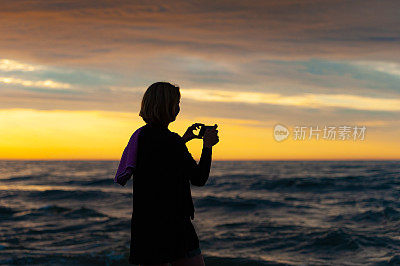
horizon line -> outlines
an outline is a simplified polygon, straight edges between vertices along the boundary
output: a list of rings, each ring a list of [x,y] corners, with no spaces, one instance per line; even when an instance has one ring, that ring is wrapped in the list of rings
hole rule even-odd
[[[309,162],[316,161],[400,161],[400,158],[370,158],[340,159],[336,159],[338,158],[332,159],[327,158],[325,159],[253,159],[255,160],[249,159],[244,159],[218,160],[216,159],[211,161],[216,162],[265,162],[269,161],[273,162],[275,161],[279,162],[284,161],[311,161]],[[96,161],[113,162],[117,162],[121,160],[119,159],[65,159],[0,159],[0,161],[24,161],[41,162],[39,161],[47,162],[45,161],[52,162],[50,161],[59,162],[64,161],[68,162],[81,161]]]

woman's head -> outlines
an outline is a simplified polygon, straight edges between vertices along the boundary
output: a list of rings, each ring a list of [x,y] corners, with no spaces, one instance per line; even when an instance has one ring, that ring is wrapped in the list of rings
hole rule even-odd
[[[165,126],[174,121],[180,110],[179,105],[181,94],[180,96],[179,86],[173,85],[167,82],[156,82],[149,86],[144,94],[141,105],[141,109],[139,114],[143,119],[147,123],[164,125]]]

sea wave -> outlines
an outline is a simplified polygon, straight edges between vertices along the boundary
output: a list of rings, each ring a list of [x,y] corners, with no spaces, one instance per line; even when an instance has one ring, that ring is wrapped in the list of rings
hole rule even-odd
[[[286,204],[283,202],[274,201],[266,199],[244,199],[239,196],[235,197],[222,197],[210,196],[207,196],[196,199],[195,203],[195,207],[200,208],[213,208],[219,207],[227,210],[228,211],[252,210],[252,209],[268,207],[272,207],[272,208],[285,206]]]
[[[372,223],[388,221],[400,221],[400,212],[395,209],[396,208],[390,207],[386,207],[381,210],[369,210],[354,214],[346,214],[348,215],[342,214],[338,215],[331,218],[332,221],[342,221],[361,222],[366,223],[364,222]]]

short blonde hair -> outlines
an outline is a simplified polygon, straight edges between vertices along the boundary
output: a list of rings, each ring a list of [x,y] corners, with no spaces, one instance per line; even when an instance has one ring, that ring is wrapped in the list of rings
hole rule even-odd
[[[143,119],[147,123],[154,123],[164,125],[166,125],[171,122],[174,121],[176,113],[176,107],[180,99],[181,95],[180,96],[179,86],[166,82],[156,82],[149,86],[144,95],[141,104],[141,109],[139,114]]]

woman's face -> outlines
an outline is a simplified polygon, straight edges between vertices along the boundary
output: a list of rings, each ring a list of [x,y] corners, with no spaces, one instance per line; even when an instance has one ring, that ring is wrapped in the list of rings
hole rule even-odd
[[[177,116],[179,114],[180,110],[180,100],[179,100],[176,107],[176,115],[174,116]]]
[[[180,111],[180,105],[179,107],[180,101],[181,100],[179,100],[176,105],[175,108],[175,116],[173,120],[174,122],[176,118]]]

